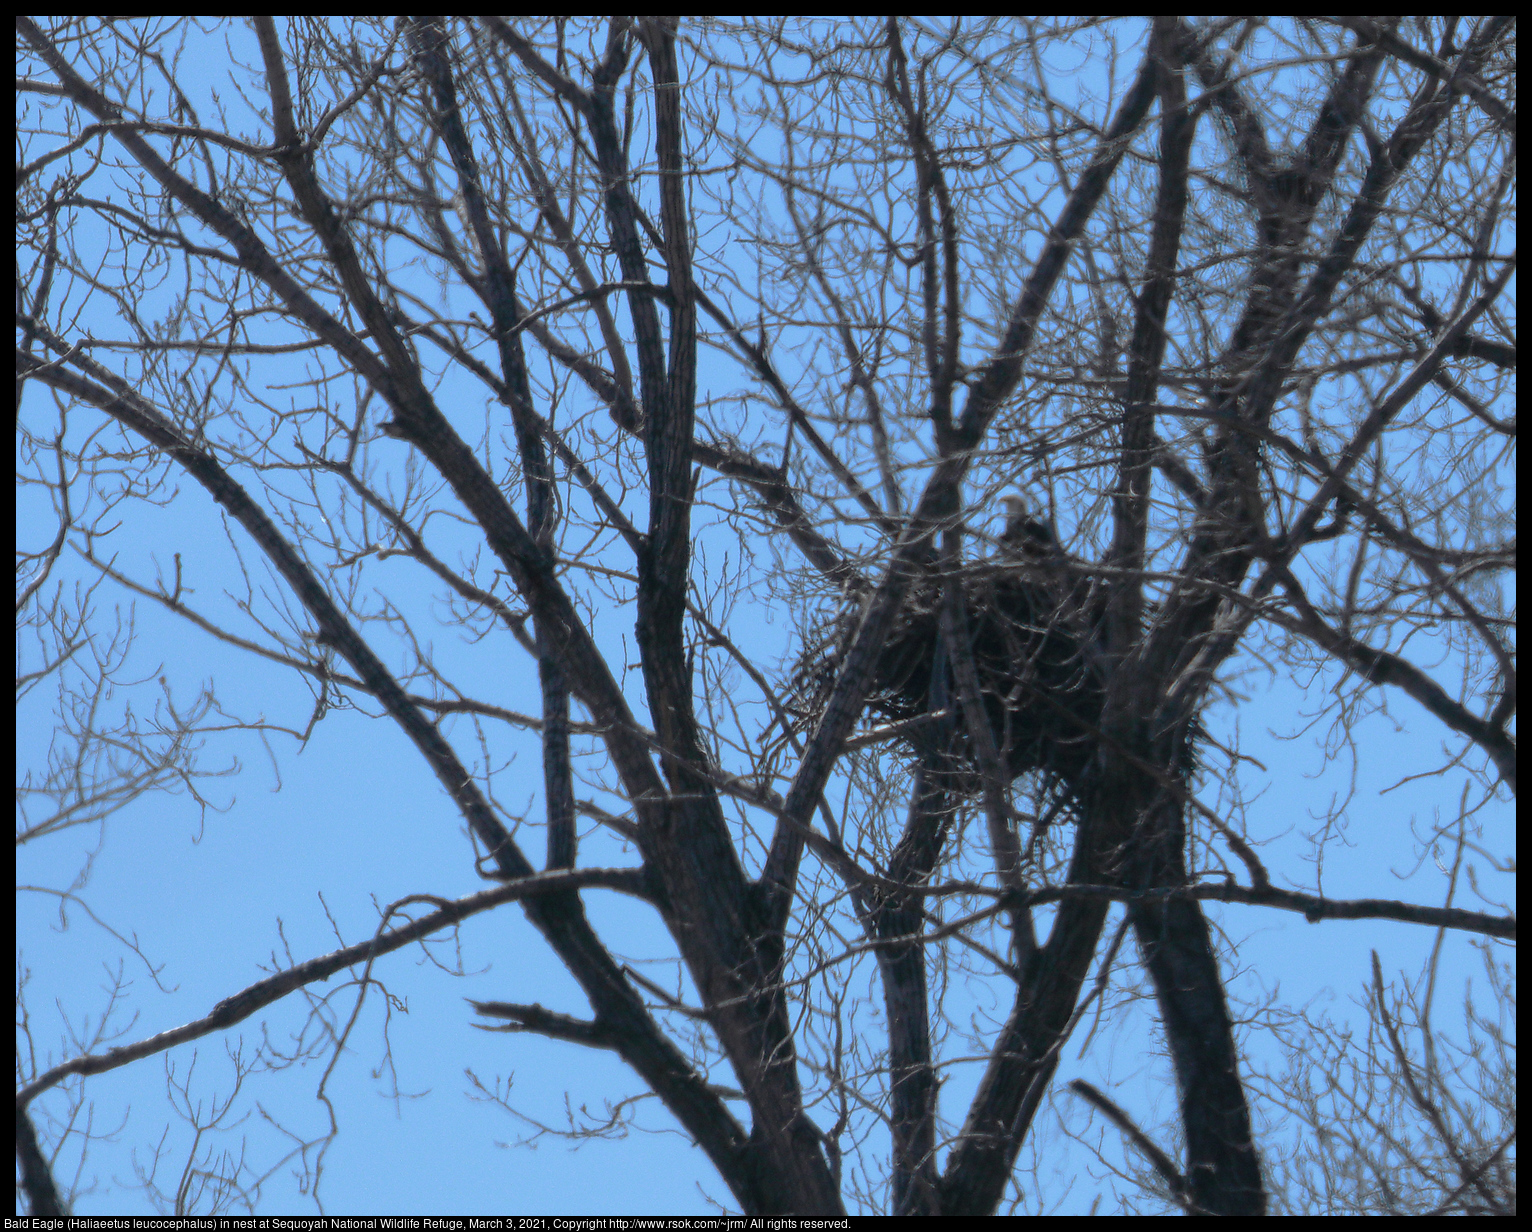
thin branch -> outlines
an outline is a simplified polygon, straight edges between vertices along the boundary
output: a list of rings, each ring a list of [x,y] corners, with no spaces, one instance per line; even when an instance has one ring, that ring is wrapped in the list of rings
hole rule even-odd
[[[608,888],[647,898],[646,878],[641,869],[576,869],[536,874],[445,903],[436,911],[371,939],[307,961],[280,972],[221,1001],[204,1017],[132,1044],[110,1049],[106,1053],[77,1057],[49,1070],[17,1091],[18,1113],[40,1094],[71,1075],[88,1076],[108,1072],[148,1056],[232,1026],[309,983],[327,980],[338,972],[396,950],[504,903],[592,888]]]

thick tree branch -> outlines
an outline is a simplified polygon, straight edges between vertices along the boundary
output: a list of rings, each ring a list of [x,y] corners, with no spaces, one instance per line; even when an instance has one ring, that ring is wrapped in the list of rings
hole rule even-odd
[[[306,985],[324,981],[356,964],[370,962],[502,904],[589,888],[609,888],[646,898],[645,877],[638,869],[583,869],[531,875],[457,900],[430,899],[441,904],[438,909],[404,925],[381,932],[372,939],[306,961],[256,983],[219,1002],[207,1015],[184,1025],[102,1053],[78,1057],[50,1069],[20,1089],[17,1095],[18,1114],[36,1097],[70,1076],[90,1076],[111,1071],[140,1059],[233,1026]]]

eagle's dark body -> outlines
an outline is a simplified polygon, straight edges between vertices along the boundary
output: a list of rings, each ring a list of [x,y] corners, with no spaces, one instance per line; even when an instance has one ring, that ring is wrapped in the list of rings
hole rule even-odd
[[[1007,510],[1006,526],[1001,536],[1001,542],[1023,557],[1036,558],[1048,556],[1058,551],[1057,540],[1048,524],[1032,515],[1023,499],[1013,494],[1001,499]]]

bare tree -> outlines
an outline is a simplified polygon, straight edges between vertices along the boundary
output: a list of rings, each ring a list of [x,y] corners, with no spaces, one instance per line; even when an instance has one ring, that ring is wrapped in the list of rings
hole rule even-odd
[[[1288,1065],[1270,1081],[1272,1098],[1309,1126],[1302,1149],[1277,1163],[1273,1189],[1288,1213],[1424,1215],[1514,1215],[1516,1209],[1514,1144],[1516,1135],[1514,1041],[1510,1034],[1516,1001],[1508,970],[1487,959],[1484,970],[1494,995],[1494,1018],[1485,1017],[1477,1005],[1467,1006],[1465,1034],[1455,1039],[1432,1023],[1438,971],[1434,962],[1419,987],[1395,993],[1386,986],[1376,954],[1365,1033],[1330,1020],[1288,1035]]]
[[[18,19],[18,455],[24,494],[46,493],[54,521],[23,518],[20,695],[56,683],[58,726],[49,766],[22,781],[17,842],[48,843],[150,791],[202,789],[201,744],[225,727],[265,731],[278,765],[343,708],[394,724],[463,819],[486,890],[451,901],[422,891],[381,911],[376,933],[320,956],[294,956],[176,1030],[41,1060],[24,998],[18,1068],[18,1171],[32,1212],[67,1208],[52,1162],[82,1122],[47,1106],[69,1084],[225,1030],[343,971],[366,993],[397,951],[516,902],[587,1000],[552,1010],[509,987],[474,997],[483,1026],[616,1053],[703,1153],[745,1213],[994,1214],[1005,1202],[1067,1040],[1104,999],[1131,933],[1169,1054],[1180,1115],[1167,1147],[1095,1087],[1076,1086],[1152,1163],[1151,1191],[1188,1213],[1263,1214],[1269,1199],[1225,966],[1205,904],[1513,938],[1498,808],[1515,790],[1513,620],[1514,22],[1508,18],[1157,19],[1140,23],[573,20],[295,19],[216,31],[168,20]],[[1362,898],[1264,863],[1236,746],[1220,738],[1243,672],[1300,680],[1340,739],[1378,699],[1409,697],[1440,732],[1441,763],[1413,767],[1462,803],[1420,846],[1456,852],[1445,891],[1420,876],[1401,899]],[[124,590],[310,689],[307,721],[255,720],[130,678],[131,626],[103,631],[92,596]],[[181,502],[189,479],[216,501],[242,581],[221,610],[198,600],[209,578],[173,547],[153,577],[117,560],[135,506]],[[645,976],[586,900],[623,893],[664,922],[676,977]],[[260,1182],[228,1159],[189,1169],[165,1207],[252,1205]],[[483,691],[484,663],[514,652],[536,666],[535,715]],[[541,754],[535,817],[497,796],[509,750],[531,741]],[[1456,1136],[1458,1179],[1470,1189],[1507,1160],[1507,1142]],[[1003,989],[1002,1021],[970,1041],[954,988]],[[940,1098],[944,1072],[977,1047],[983,1073],[965,1107]],[[791,612],[798,635],[768,652],[750,613]],[[150,688],[160,703],[111,727],[114,691]],[[879,988],[881,1025],[853,1012],[855,971]],[[1414,1106],[1441,1103],[1444,1071],[1431,1068]],[[1347,819],[1342,800],[1314,839],[1321,855]],[[1455,905],[1466,859],[1481,903]],[[433,621],[469,646],[438,654]],[[59,901],[83,905],[89,866]],[[351,1027],[325,1018],[336,1056]]]

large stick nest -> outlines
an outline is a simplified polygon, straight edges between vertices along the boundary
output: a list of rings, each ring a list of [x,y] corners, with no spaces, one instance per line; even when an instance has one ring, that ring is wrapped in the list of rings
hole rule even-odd
[[[1003,763],[1013,778],[1037,770],[1073,786],[1092,756],[1105,692],[1089,583],[1031,566],[992,561],[966,566],[961,579],[968,633],[985,711]],[[943,584],[937,576],[913,585],[878,657],[867,707],[884,720],[903,724],[951,706],[957,723],[917,725],[906,741],[918,753],[932,729],[951,731],[947,754],[969,770],[978,769],[950,667],[940,662]],[[800,662],[798,697],[815,714],[827,698],[861,615],[857,608],[844,612]]]

